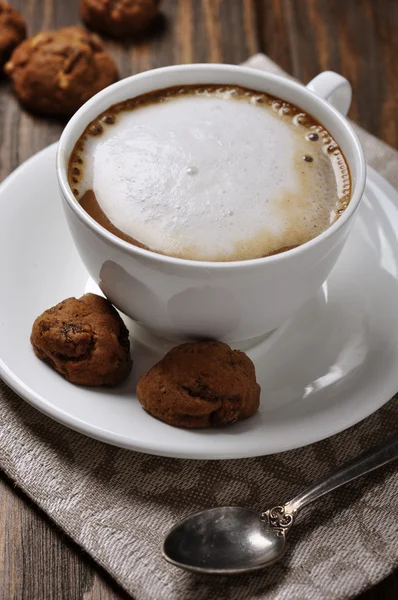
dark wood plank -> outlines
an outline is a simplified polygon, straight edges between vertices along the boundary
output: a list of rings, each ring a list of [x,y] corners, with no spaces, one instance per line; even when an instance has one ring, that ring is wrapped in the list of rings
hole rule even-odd
[[[306,83],[322,70],[331,69],[339,72],[349,79],[353,87],[353,101],[349,116],[372,133],[393,146],[398,148],[398,63],[396,59],[398,52],[398,2],[394,0],[283,0],[286,8],[287,32],[289,38],[292,58],[293,74]]]
[[[12,482],[3,475],[0,476],[0,597],[5,600],[130,600],[130,596],[123,590],[71,540],[55,527],[46,515],[34,506],[27,496],[13,487]]]
[[[256,0],[256,26],[259,45],[259,50],[267,55],[285,70],[289,73],[296,74],[294,58],[292,51],[296,29],[292,32],[289,27],[289,18],[291,11],[290,0]]]
[[[122,76],[169,64],[200,62],[216,62],[239,63],[255,52],[264,51],[285,69],[306,82],[323,69],[332,69],[342,72],[353,83],[354,95],[351,116],[369,130],[394,146],[398,146],[398,52],[398,2],[394,0],[163,0],[162,8],[163,18],[158,20],[147,38],[134,44],[120,43],[109,40],[105,42],[118,64]],[[14,489],[10,481],[3,476],[0,481],[0,596],[12,600],[122,600],[128,597],[92,560],[67,538],[20,492]],[[34,117],[23,111],[12,96],[9,84],[4,79],[0,84],[0,180],[25,159],[58,138],[63,126],[61,122]],[[25,16],[32,34],[46,28],[54,28],[79,23],[77,8],[80,0],[9,0]],[[398,577],[396,573],[362,596],[359,600],[392,600],[398,597]]]

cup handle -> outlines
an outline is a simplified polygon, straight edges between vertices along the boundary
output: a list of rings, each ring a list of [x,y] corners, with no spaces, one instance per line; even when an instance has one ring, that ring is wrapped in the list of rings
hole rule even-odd
[[[347,115],[351,102],[352,96],[352,91],[350,83],[342,76],[332,71],[326,71],[321,73],[309,82],[306,87],[320,97],[328,102],[344,116]]]

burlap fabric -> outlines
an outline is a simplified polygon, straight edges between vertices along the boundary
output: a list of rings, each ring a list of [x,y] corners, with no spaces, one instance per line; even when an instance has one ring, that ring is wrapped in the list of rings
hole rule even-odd
[[[398,474],[393,464],[326,497],[305,511],[291,535],[291,547],[283,562],[269,569],[249,575],[230,578],[198,576],[181,571],[163,562],[160,551],[163,536],[172,524],[190,512],[215,505],[230,504],[245,505],[259,510],[294,494],[334,467],[381,440],[398,428],[398,407],[395,399],[360,424],[334,437],[302,449],[263,458],[227,461],[193,461],[159,458],[118,449],[87,438],[51,421],[24,402],[0,382],[0,466],[44,511],[97,561],[137,600],[315,600],[352,598],[385,577],[398,566]],[[357,127],[369,163],[398,188],[398,153]],[[258,55],[249,61],[252,66],[276,72],[281,72],[268,58]]]

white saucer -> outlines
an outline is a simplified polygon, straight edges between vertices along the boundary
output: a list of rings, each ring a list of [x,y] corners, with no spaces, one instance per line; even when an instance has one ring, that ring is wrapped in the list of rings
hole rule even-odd
[[[192,431],[173,428],[156,420],[143,411],[135,395],[136,378],[157,361],[170,345],[166,341],[149,337],[130,322],[134,363],[133,374],[125,384],[114,390],[79,388],[68,383],[35,357],[28,340],[34,318],[45,309],[67,297],[82,295],[90,285],[87,274],[74,247],[63,215],[55,174],[55,144],[23,163],[0,187],[0,376],[23,398],[50,417],[82,433],[118,446],[152,454],[182,458],[213,459],[240,458],[280,452],[315,442],[343,430],[371,414],[391,398],[398,388],[398,193],[382,178],[370,168],[366,192],[356,223],[341,257],[324,287],[288,324],[264,340],[258,342],[247,351],[254,361],[262,390],[260,410],[253,418],[225,429]]]

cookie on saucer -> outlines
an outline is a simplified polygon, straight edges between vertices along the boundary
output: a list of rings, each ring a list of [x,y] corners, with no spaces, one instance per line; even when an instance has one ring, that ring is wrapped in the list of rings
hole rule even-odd
[[[0,67],[3,67],[14,49],[26,38],[26,25],[24,20],[16,9],[15,9],[6,2],[0,1]]]
[[[89,293],[78,299],[69,298],[47,310],[34,321],[31,336],[31,342],[36,356],[48,364],[73,384],[90,386],[114,386],[126,379],[131,369],[129,333],[121,318],[109,301],[102,297]]]
[[[95,31],[117,38],[123,38],[133,36],[144,31],[157,16],[160,0],[81,0],[80,7],[80,12],[82,19],[89,28]]]
[[[171,350],[139,380],[137,387],[137,396],[144,409],[157,418],[171,425],[188,428],[198,428],[224,426],[251,417],[259,407],[260,387],[256,381],[255,369],[253,363],[245,353],[237,350],[232,350],[227,344],[215,341],[206,341],[179,345]]]
[[[54,31],[43,32],[26,40],[15,49],[4,69],[13,82],[15,92],[22,104],[29,110],[38,114],[61,117],[69,117],[92,96],[118,79],[117,67],[110,55],[106,53],[99,37],[80,27],[71,26]]]

